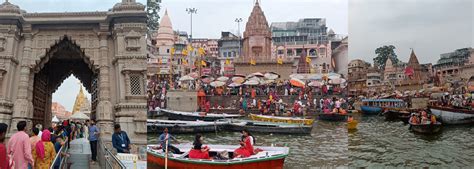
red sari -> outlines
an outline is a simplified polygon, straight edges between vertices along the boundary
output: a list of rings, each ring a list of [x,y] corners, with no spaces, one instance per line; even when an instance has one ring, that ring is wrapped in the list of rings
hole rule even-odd
[[[5,146],[4,144],[0,144],[0,169],[10,169],[9,161],[10,161],[7,155],[7,151]]]
[[[189,153],[189,158],[194,159],[208,159],[210,158],[209,153],[210,152],[205,151],[207,152],[204,152],[199,149],[191,149]],[[203,149],[207,148],[205,147],[207,146],[203,147]]]
[[[235,151],[234,149],[234,153],[235,155],[233,156],[240,155],[245,158],[246,157],[248,157],[254,154],[254,149],[249,136],[247,136],[244,140],[244,144],[243,148],[242,146],[238,148]]]

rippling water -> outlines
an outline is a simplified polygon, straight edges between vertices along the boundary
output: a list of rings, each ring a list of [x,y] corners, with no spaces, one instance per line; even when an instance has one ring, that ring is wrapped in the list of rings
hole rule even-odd
[[[439,167],[446,168],[474,166],[474,125],[452,126],[444,126],[440,134],[428,136],[416,134],[409,130],[409,125],[406,125],[402,122],[386,122],[383,116],[366,116],[354,115],[360,121],[357,131],[348,133],[349,138],[350,166],[359,167],[375,167],[375,168],[388,166],[393,167]]]
[[[338,123],[318,121],[313,128],[311,135],[285,135],[259,134],[255,133],[253,134],[256,139],[256,145],[261,146],[271,146],[272,143],[276,146],[282,146],[286,145],[290,147],[290,153],[285,162],[285,168],[300,168],[300,169],[312,167],[335,166],[347,166],[349,158],[348,151],[348,145],[347,128],[345,123]],[[203,134],[205,144],[238,144],[238,140],[241,135],[237,132],[221,132],[217,133],[211,133]],[[174,135],[181,143],[192,142],[195,136],[191,134],[183,134],[179,135]],[[148,134],[148,144],[156,144],[158,135],[156,134]]]

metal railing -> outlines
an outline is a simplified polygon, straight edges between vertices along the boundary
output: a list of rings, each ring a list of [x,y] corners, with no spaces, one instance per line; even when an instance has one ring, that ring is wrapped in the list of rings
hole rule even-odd
[[[98,158],[104,158],[104,160],[100,160],[100,163],[105,162],[105,164],[103,165],[105,168],[106,169],[126,169],[125,165],[116,157],[104,143],[101,139],[99,142],[100,149]]]
[[[66,142],[64,144],[60,149],[56,155],[52,163],[52,164],[49,169],[63,169],[68,167],[66,167],[68,156],[64,156],[61,154],[65,154],[67,153],[69,148],[68,145],[68,140],[66,137]],[[56,164],[57,163],[59,164]]]

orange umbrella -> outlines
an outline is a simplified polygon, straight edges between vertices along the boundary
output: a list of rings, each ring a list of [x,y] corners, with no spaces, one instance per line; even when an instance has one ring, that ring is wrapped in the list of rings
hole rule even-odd
[[[291,78],[293,79],[290,79],[290,84],[297,87],[304,87],[305,85],[305,83],[301,80],[295,78]]]

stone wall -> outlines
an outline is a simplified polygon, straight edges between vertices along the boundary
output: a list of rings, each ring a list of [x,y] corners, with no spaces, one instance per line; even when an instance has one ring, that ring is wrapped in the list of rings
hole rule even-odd
[[[180,111],[196,111],[198,107],[197,102],[197,92],[195,91],[169,91],[167,94],[167,108],[170,109]]]

